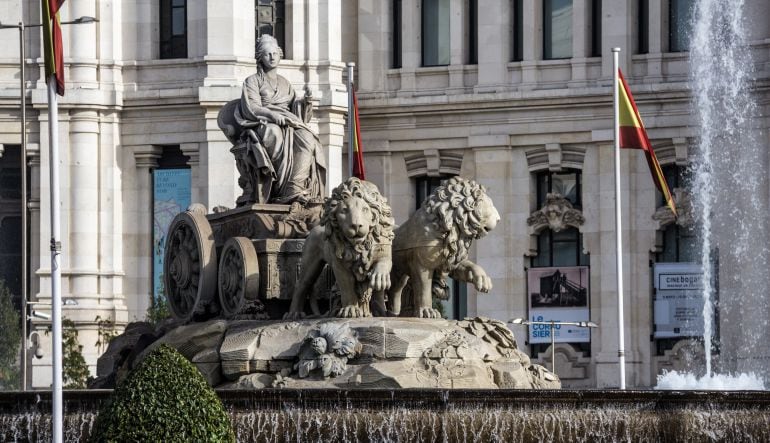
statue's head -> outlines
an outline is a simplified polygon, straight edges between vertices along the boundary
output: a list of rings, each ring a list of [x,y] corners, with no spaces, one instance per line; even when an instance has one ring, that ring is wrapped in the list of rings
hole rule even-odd
[[[257,65],[266,71],[276,68],[283,56],[283,52],[275,38],[269,35],[265,34],[258,38],[256,49],[256,53]]]

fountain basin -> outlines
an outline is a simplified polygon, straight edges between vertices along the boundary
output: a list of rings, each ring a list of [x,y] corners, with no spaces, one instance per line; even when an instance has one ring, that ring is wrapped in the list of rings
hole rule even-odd
[[[327,389],[265,389],[254,391],[223,390],[218,393],[229,413],[239,441],[251,442],[266,441],[530,441],[669,441],[687,439],[691,441],[770,441],[770,391],[628,391],[606,390],[510,390],[379,389],[359,390]],[[50,441],[51,395],[49,391],[0,393],[0,441]],[[65,424],[65,441],[83,441],[88,436],[99,408],[111,395],[110,389],[64,392]]]

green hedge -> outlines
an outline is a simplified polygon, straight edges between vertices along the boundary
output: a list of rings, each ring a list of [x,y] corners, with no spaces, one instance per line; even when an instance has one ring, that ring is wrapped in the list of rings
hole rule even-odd
[[[111,401],[98,415],[91,437],[91,442],[204,442],[234,442],[235,438],[228,416],[220,400],[195,367],[174,349],[166,345],[161,345],[147,356],[142,362],[115,390]]]

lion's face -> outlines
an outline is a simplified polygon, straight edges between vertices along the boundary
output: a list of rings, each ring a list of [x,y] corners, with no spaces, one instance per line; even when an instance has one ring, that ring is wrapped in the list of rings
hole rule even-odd
[[[500,216],[491,199],[485,194],[484,194],[480,201],[478,210],[481,216],[480,215],[479,237],[485,236],[488,232],[492,231],[500,220]]]
[[[348,241],[355,244],[363,242],[369,234],[372,227],[376,222],[375,215],[371,210],[369,204],[363,199],[354,195],[343,200],[337,205],[334,216],[338,227],[340,231]]]

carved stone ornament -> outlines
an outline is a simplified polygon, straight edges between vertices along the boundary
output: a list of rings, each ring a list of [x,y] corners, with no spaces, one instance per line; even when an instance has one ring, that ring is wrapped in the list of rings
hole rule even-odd
[[[673,188],[674,200],[677,211],[678,217],[675,218],[673,213],[665,204],[657,209],[651,218],[660,222],[660,226],[665,226],[674,223],[682,227],[688,228],[693,227],[695,222],[692,198],[691,194],[682,188]]]
[[[572,227],[579,228],[585,221],[581,211],[573,208],[571,202],[561,195],[557,193],[548,193],[544,205],[538,210],[532,213],[527,220],[527,225],[534,227],[537,232],[544,226],[549,228],[555,232],[559,232],[568,227]]]
[[[320,325],[320,329],[311,331],[302,344],[299,356],[299,361],[294,367],[299,378],[306,378],[313,372],[319,373],[325,378],[339,376],[347,370],[347,361],[361,353],[362,346],[355,334],[347,324],[333,323],[325,323]]]

